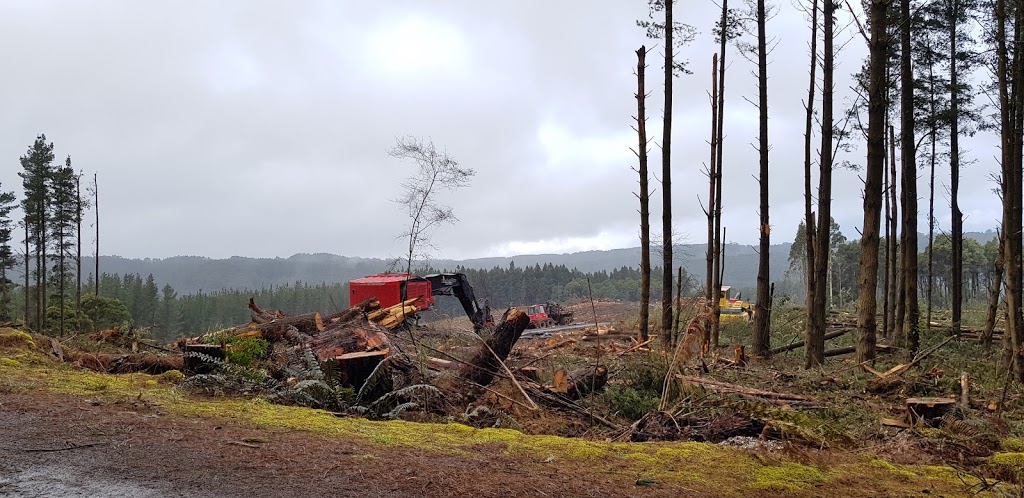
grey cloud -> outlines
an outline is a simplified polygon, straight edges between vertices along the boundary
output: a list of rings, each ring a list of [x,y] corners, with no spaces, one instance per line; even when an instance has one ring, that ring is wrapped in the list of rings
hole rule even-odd
[[[20,188],[17,159],[40,131],[56,143],[58,155],[72,154],[77,167],[100,174],[104,253],[159,257],[181,254],[278,256],[307,251],[382,257],[402,253],[396,237],[406,220],[395,203],[396,187],[411,168],[385,154],[398,135],[428,136],[478,173],[471,188],[444,196],[455,208],[461,224],[439,230],[434,241],[443,257],[481,256],[508,243],[615,235],[615,240],[635,240],[637,217],[631,152],[564,153],[556,167],[538,135],[547,125],[586,145],[628,136],[635,109],[635,49],[644,42],[650,49],[647,84],[652,170],[660,170],[661,45],[644,37],[633,21],[647,15],[645,1],[390,2],[110,2],[0,2],[0,60],[6,76],[0,83],[0,158],[5,158],[0,178],[5,189]],[[807,23],[787,2],[767,30],[779,39],[769,71],[772,153],[772,211],[776,242],[791,239],[802,204],[803,102],[806,93]],[[695,74],[677,79],[674,136],[674,209],[677,229],[699,242],[703,216],[696,198],[706,196],[706,178],[699,172],[707,159],[709,70],[716,8],[711,2],[687,7],[682,16],[702,33],[682,52]],[[756,110],[742,98],[756,95],[750,63],[729,49],[725,216],[730,240],[753,244],[757,234],[756,208]],[[855,173],[837,172],[837,217],[849,236],[859,223],[860,184]],[[457,53],[436,54],[449,62],[401,67],[411,43],[445,45],[431,36],[454,36],[466,43]],[[864,50],[857,38],[846,47],[837,88],[844,96]],[[386,34],[419,18],[428,28],[403,45]],[[969,220],[987,226],[991,202],[986,201]],[[981,198],[990,185],[965,178],[965,185]],[[652,225],[659,226],[660,194],[655,197]],[[992,168],[988,157],[979,157],[978,169]],[[860,150],[850,159],[863,163]]]

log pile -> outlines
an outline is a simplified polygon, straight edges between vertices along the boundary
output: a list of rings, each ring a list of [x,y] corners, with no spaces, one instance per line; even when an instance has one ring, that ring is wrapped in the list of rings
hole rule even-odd
[[[414,318],[420,310],[413,304],[417,301],[417,297],[392,306],[374,311],[367,315],[368,320],[376,323],[389,330],[393,330],[405,324],[408,319]]]

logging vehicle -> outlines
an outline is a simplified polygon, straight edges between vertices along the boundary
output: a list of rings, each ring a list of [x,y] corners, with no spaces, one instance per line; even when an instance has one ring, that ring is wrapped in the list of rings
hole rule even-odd
[[[731,286],[722,286],[719,303],[720,313],[719,318],[721,322],[738,321],[742,320],[748,322],[753,319],[753,309],[749,302],[742,300],[740,293],[733,297],[731,291]]]
[[[530,318],[530,324],[529,328],[544,328],[556,326],[569,325],[574,323],[573,312],[556,303],[550,301],[542,304],[536,304],[528,306],[526,311]]]
[[[382,309],[413,299],[413,304],[419,311],[428,310],[435,301],[434,296],[452,296],[457,298],[473,325],[474,330],[478,332],[486,326],[493,325],[494,321],[488,305],[480,306],[475,296],[474,291],[464,273],[441,273],[419,276],[403,273],[382,273],[349,281],[349,303],[358,303],[371,298],[377,298]]]

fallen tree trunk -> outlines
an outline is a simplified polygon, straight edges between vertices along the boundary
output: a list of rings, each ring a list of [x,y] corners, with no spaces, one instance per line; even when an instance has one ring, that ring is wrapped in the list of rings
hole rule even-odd
[[[594,366],[575,371],[569,374],[569,382],[566,394],[572,399],[580,399],[592,393],[599,392],[606,385],[608,371],[606,367],[602,366]]]
[[[168,371],[175,370],[182,371],[184,367],[183,355],[155,355],[133,354],[120,355],[97,353],[82,353],[67,351],[65,355],[66,361],[71,362],[81,367],[98,372],[118,374],[131,373],[138,373],[161,374]]]
[[[827,357],[838,356],[853,353],[857,350],[855,346],[849,346],[825,351],[823,356]],[[876,347],[876,352],[880,353],[884,353],[891,352],[894,348],[888,345],[878,344]]]
[[[806,342],[800,341],[802,342],[797,342],[783,346],[777,347],[770,350],[769,355],[773,356],[780,353],[801,348],[805,346]],[[848,328],[843,329],[831,332],[825,334],[824,339],[827,340],[841,336],[854,329]]]
[[[254,317],[254,323],[236,327],[239,334],[255,331],[259,331],[263,338],[269,340],[276,340],[289,337],[290,328],[294,327],[295,331],[305,335],[317,335],[332,325],[345,323],[353,320],[361,315],[379,307],[379,302],[375,299],[369,299],[357,304],[349,309],[324,317],[318,312],[314,312],[291,316],[286,316],[278,311],[272,314],[257,307],[250,297],[249,307],[260,312],[261,321]],[[272,316],[276,318],[266,319]]]
[[[798,401],[811,402],[815,399],[807,396],[783,393],[779,393],[753,388],[745,387],[714,380],[689,376],[677,375],[676,377],[681,381],[689,384],[701,386],[709,390],[717,392],[739,394],[753,397],[793,401]]]
[[[490,384],[496,374],[502,370],[500,365],[508,356],[517,340],[530,323],[529,315],[516,308],[511,308],[491,336],[468,361],[458,374],[460,378],[469,382],[484,386]]]

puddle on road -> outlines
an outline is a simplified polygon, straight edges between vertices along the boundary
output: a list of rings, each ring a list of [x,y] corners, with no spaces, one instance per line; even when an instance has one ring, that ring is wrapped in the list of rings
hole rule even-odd
[[[29,498],[60,498],[83,497],[110,498],[135,497],[144,498],[168,496],[165,490],[159,490],[127,482],[105,479],[96,475],[85,475],[68,466],[56,465],[43,465],[25,469],[0,469],[0,496],[13,496]]]

